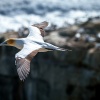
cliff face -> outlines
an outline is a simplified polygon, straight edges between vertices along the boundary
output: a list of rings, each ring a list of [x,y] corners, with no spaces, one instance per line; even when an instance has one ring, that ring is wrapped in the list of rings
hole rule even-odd
[[[61,47],[68,48],[72,50],[72,51],[61,52],[57,51],[42,53],[38,53],[34,58],[31,63],[31,71],[28,78],[23,82],[20,82],[16,71],[15,61],[14,54],[19,51],[15,48],[11,47],[0,47],[0,100],[52,100],[98,100],[100,99],[99,95],[100,85],[100,67],[100,50],[97,46],[97,42],[98,44],[100,40],[99,34],[100,30],[100,19],[98,18],[93,18],[95,19],[90,19],[86,22],[81,24],[77,24],[72,26],[70,26],[67,28],[63,28],[56,31],[51,31],[47,30],[47,34],[49,34],[43,39],[46,41]],[[28,30],[24,29],[23,31],[19,31],[20,36],[19,34],[15,32],[8,32],[3,35],[0,41],[1,42],[6,38],[8,38],[13,35],[13,37],[20,37],[25,36],[28,34]]]

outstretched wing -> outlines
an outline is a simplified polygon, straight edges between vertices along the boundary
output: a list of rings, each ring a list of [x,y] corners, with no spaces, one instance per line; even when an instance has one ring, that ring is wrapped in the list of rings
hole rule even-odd
[[[38,53],[38,49],[40,49],[40,47],[36,45],[35,47],[35,45],[33,46],[28,45],[24,45],[23,49],[19,52],[16,54],[15,59],[16,57],[16,62],[17,70],[20,80],[24,80],[26,78],[30,71],[30,63],[32,58]]]
[[[41,36],[44,37],[45,33],[45,32],[44,28],[48,26],[48,22],[45,21],[37,24],[31,25],[37,27],[40,31],[41,32]]]
[[[45,32],[44,28],[47,26],[48,26],[48,22],[44,21],[44,22],[37,24],[35,24],[31,26],[29,26],[29,33],[28,37],[32,37],[40,41],[41,39],[43,42],[43,37],[41,36],[44,36]]]

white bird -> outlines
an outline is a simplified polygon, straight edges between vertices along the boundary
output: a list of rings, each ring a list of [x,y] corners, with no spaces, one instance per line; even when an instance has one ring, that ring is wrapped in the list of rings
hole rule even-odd
[[[61,48],[53,45],[49,43],[45,42],[44,41],[42,36],[44,36],[45,30],[44,32],[44,28],[48,26],[48,22],[45,21],[39,24],[36,24],[29,26],[29,35],[25,38],[13,38],[6,40],[2,43],[1,44],[0,46],[6,45],[7,46],[13,46],[19,49],[21,49],[15,56],[16,62],[15,60],[16,67],[17,65],[17,70],[20,80],[24,80],[26,78],[30,71],[30,63],[33,57],[39,52],[45,52],[53,50],[65,51],[66,49]]]

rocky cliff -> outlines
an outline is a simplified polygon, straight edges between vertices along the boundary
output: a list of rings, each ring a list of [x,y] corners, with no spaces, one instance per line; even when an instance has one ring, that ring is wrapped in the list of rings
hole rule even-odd
[[[31,63],[31,71],[28,78],[23,82],[22,83],[19,79],[16,70],[14,54],[19,51],[15,48],[11,47],[0,47],[0,100],[99,100],[100,98],[99,94],[100,86],[100,50],[98,46],[100,41],[100,17],[95,17],[97,18],[91,18],[87,21],[83,23],[77,23],[74,25],[70,25],[67,27],[55,30],[46,30],[47,34],[44,38],[44,40],[48,42],[64,48],[71,49],[72,51],[61,52],[57,51],[42,53],[38,53],[33,59]],[[1,34],[0,38],[1,36],[0,42],[1,42],[8,38],[15,37],[23,37],[27,36],[28,32],[28,28],[22,28],[17,32],[11,31]]]

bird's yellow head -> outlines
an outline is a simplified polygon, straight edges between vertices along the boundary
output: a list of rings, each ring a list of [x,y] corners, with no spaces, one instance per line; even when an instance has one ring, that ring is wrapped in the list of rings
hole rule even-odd
[[[15,44],[15,40],[16,39],[12,38],[10,39],[9,39],[0,44],[0,46],[4,46],[2,45],[9,46],[14,46]]]

